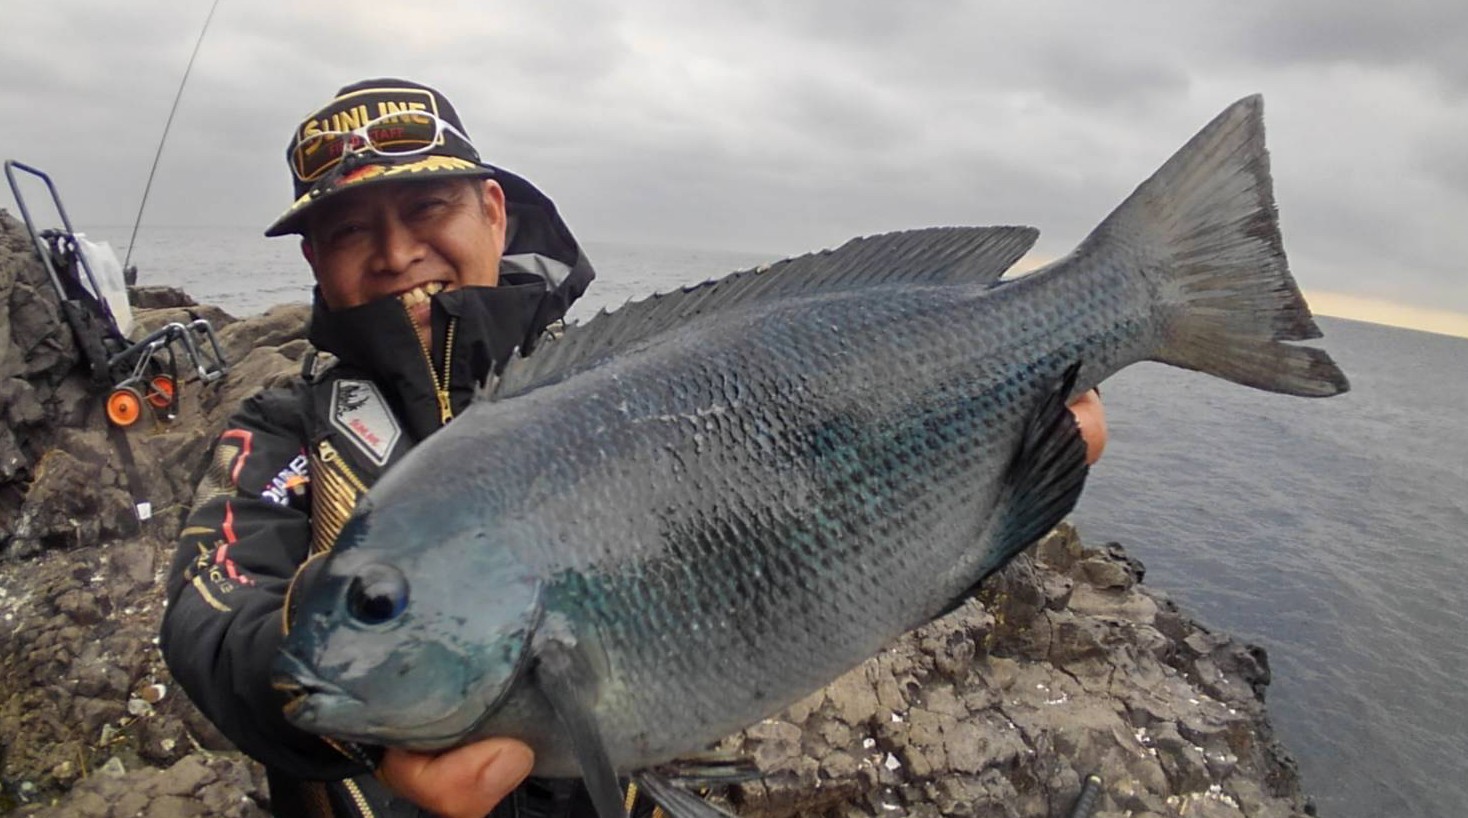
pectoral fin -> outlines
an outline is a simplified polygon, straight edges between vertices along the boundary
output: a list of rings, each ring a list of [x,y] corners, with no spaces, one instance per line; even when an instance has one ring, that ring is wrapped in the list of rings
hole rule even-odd
[[[626,818],[627,814],[617,776],[593,715],[591,698],[594,684],[585,661],[574,647],[555,640],[548,640],[537,645],[536,677],[538,688],[550,703],[570,738],[586,786],[599,818]]]
[[[1073,509],[1080,496],[1088,470],[1085,460],[1086,446],[1077,422],[1067,403],[1075,387],[1082,364],[1077,363],[1069,367],[1049,394],[1029,418],[1019,451],[1011,468],[987,538],[993,553],[985,574],[999,568],[1021,550],[1051,530]]]
[[[1067,401],[1075,387],[1081,364],[1072,365],[1029,417],[1020,445],[1007,474],[992,517],[979,545],[987,553],[978,581],[952,601],[940,616],[952,612],[974,593],[983,579],[1003,566],[1019,552],[1048,532],[1068,515],[1079,499],[1088,470],[1085,460],[1086,446],[1074,416],[1068,409]]]

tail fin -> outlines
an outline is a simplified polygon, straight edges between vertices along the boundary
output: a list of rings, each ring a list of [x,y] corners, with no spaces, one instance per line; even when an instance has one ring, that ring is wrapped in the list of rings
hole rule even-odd
[[[1322,337],[1288,268],[1280,234],[1264,138],[1261,96],[1240,99],[1213,120],[1148,179],[1089,236],[1078,252],[1104,254],[1115,241],[1143,255],[1143,272],[1160,300],[1161,345],[1150,358],[1270,391],[1310,397],[1330,396],[1349,390],[1345,376],[1323,350],[1284,343]]]

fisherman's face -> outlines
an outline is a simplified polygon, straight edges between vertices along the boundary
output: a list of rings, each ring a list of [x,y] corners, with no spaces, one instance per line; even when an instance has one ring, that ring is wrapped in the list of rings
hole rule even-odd
[[[401,299],[425,344],[429,333],[429,296],[442,289],[497,285],[505,235],[506,213],[503,190],[494,180],[448,179],[380,183],[324,202],[310,218],[301,248],[312,268],[327,308],[340,311],[389,296]]]

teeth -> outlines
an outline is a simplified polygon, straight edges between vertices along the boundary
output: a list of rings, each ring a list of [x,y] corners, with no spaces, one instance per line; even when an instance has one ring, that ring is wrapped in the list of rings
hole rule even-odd
[[[405,306],[411,308],[428,301],[432,296],[444,290],[444,285],[439,282],[432,282],[418,286],[399,295],[399,300]]]

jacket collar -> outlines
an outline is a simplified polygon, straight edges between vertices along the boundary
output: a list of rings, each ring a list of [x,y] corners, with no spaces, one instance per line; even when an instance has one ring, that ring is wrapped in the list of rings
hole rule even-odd
[[[432,348],[425,352],[406,310],[396,297],[385,297],[348,310],[328,311],[318,294],[315,299],[308,338],[315,347],[336,356],[340,362],[377,383],[415,441],[423,438],[440,427],[438,385],[446,389],[455,415],[471,401],[474,387],[502,366],[517,349],[529,346],[545,325],[540,321],[547,288],[535,281],[491,287],[474,287],[440,293],[432,297]]]

